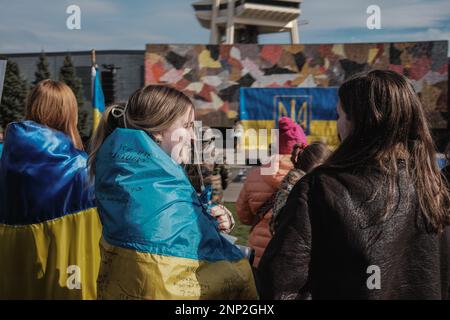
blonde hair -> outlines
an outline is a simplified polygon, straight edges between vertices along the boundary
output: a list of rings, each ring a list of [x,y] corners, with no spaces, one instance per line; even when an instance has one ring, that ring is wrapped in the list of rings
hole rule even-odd
[[[34,87],[29,94],[27,99],[26,112],[25,118],[47,126],[51,128],[62,132],[68,135],[77,149],[83,150],[83,146],[81,138],[77,128],[78,116],[78,107],[76,98],[72,90],[65,83],[51,80],[43,80]]]
[[[159,85],[148,85],[134,92],[130,97],[126,104],[118,104],[108,107],[103,114],[102,118],[91,140],[89,160],[88,161],[91,179],[95,176],[95,162],[97,153],[106,138],[117,128],[127,128],[143,130],[153,136],[169,129],[176,120],[190,109],[193,111],[194,107],[190,99],[183,93],[171,87]]]

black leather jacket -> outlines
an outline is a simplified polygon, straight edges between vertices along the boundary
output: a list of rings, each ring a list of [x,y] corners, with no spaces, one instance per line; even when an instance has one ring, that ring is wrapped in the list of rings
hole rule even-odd
[[[442,233],[429,232],[425,226],[414,187],[404,168],[400,167],[396,190],[393,195],[395,207],[385,221],[380,219],[387,200],[387,184],[380,173],[369,169],[328,169],[319,167],[299,181],[293,189],[279,218],[280,227],[269,244],[261,261],[257,272],[260,295],[262,299],[355,299],[447,299],[449,285],[450,245],[449,227]],[[379,268],[379,282],[370,277],[378,273],[371,268]],[[373,287],[377,282],[380,288]]]

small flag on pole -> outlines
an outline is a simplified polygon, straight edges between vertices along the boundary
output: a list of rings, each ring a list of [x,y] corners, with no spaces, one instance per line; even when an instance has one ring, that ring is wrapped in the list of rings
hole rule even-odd
[[[95,49],[92,52],[92,97],[93,119],[93,132],[95,131],[100,121],[102,114],[105,109],[105,101],[103,92],[100,79],[100,73],[98,72],[98,68],[96,64]]]

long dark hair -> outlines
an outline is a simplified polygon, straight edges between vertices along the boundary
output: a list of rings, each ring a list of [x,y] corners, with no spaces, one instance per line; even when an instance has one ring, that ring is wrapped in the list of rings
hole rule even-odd
[[[356,75],[343,83],[339,90],[339,95],[341,107],[352,125],[350,133],[326,162],[324,166],[340,168],[363,165],[373,165],[383,173],[388,181],[388,196],[385,213],[382,218],[386,218],[394,207],[393,195],[398,173],[398,166],[400,159],[405,163],[406,171],[413,182],[417,193],[419,205],[428,227],[435,231],[441,231],[450,221],[450,197],[436,162],[436,150],[427,123],[422,105],[409,80],[403,76],[393,71],[374,70],[369,72]]]

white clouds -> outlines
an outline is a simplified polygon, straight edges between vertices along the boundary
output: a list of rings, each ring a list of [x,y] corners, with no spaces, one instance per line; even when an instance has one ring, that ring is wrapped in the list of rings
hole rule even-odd
[[[381,14],[382,28],[387,29],[426,28],[438,27],[445,21],[449,27],[450,21],[450,0],[444,0],[354,0],[336,1],[324,0],[303,1],[301,19],[309,20],[309,24],[301,27],[306,31],[346,29],[355,28],[366,28],[366,21],[367,17],[366,10],[369,5],[376,4],[381,8]]]
[[[411,32],[396,32],[390,33],[383,35],[379,35],[372,38],[371,37],[371,41],[384,41],[388,42],[405,41],[421,41],[434,40],[432,41],[441,40],[446,40],[450,41],[450,30],[445,31],[432,28],[428,29],[423,31]]]
[[[447,21],[447,27],[450,20],[450,1],[446,0],[432,1],[421,1],[415,0],[411,1],[401,0],[399,1],[391,1],[392,6],[388,6],[382,11],[383,27],[386,28],[398,29],[415,28],[426,28],[439,27],[443,22]]]
[[[146,43],[207,43],[209,39],[208,31],[202,28],[196,20],[190,0],[20,0],[11,1],[0,0],[5,4],[1,4],[0,17],[0,52],[26,52],[35,51],[88,50],[94,47],[98,49],[144,49]],[[309,43],[340,42],[405,41],[450,39],[450,0],[303,0],[301,19],[308,20],[309,24],[300,26],[300,40]],[[72,4],[78,4],[82,11],[81,30],[69,31],[66,27],[66,7]],[[372,4],[380,5],[382,30],[368,30],[366,26],[366,8]],[[262,36],[263,42],[287,43],[289,39],[288,35]]]
[[[411,41],[442,40],[450,40],[450,0],[356,0],[334,1],[317,0],[315,1],[303,1],[301,19],[309,20],[309,24],[300,27],[300,39],[306,43],[376,42]],[[370,30],[366,28],[367,10],[368,5],[377,4],[381,9],[381,30]]]
[[[71,50],[76,51],[94,48],[99,50],[112,49],[139,49],[144,50],[146,43],[157,43],[174,42],[174,39],[165,34],[154,22],[164,17],[154,10],[148,10],[156,7],[152,4],[148,4],[143,8],[150,12],[148,15],[143,14],[137,7],[133,8],[128,1],[106,0],[66,0],[62,1],[58,0],[48,1],[38,0],[34,1],[16,0],[0,11],[0,53],[16,52],[61,51]],[[66,26],[66,7],[75,3],[81,8],[81,30],[68,30]],[[182,15],[173,14],[173,20],[182,20]],[[167,20],[165,28],[171,20]]]
[[[90,13],[88,14],[103,15],[114,15],[120,13],[120,6],[113,1],[101,0],[79,0],[75,1],[71,0],[65,0],[67,5],[74,3],[81,7],[83,11]]]

